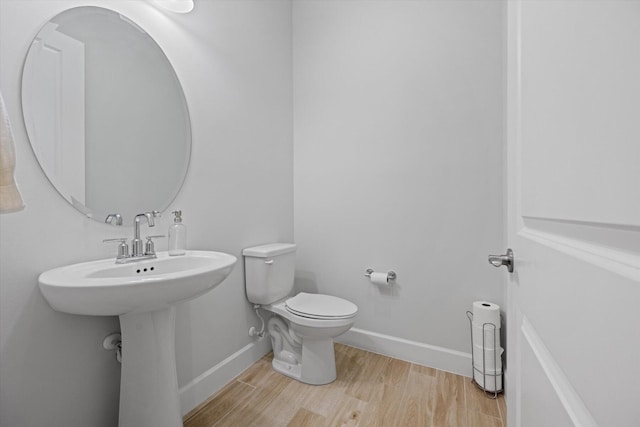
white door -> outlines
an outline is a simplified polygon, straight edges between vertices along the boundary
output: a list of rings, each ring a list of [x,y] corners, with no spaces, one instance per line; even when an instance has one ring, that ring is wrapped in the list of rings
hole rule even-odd
[[[33,41],[25,62],[25,72],[23,76],[23,107],[26,127],[39,162],[54,186],[66,199],[75,204],[85,202],[85,52],[83,43],[67,35],[57,31],[57,24],[48,22]]]
[[[553,0],[511,0],[507,2],[508,150],[508,244],[514,251],[515,271],[508,275],[508,336],[507,397],[509,426],[553,427],[568,426],[640,427],[640,1],[636,0]]]

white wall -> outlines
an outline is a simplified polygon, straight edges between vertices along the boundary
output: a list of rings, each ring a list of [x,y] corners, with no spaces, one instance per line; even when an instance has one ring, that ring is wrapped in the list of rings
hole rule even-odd
[[[502,173],[502,4],[498,1],[298,1],[293,4],[294,121],[294,215],[299,289],[312,289],[350,299],[360,307],[355,329],[340,340],[373,350],[463,373],[470,374],[469,325],[465,313],[478,298],[502,303],[503,269],[494,269],[486,262],[486,254],[503,250]],[[399,278],[392,291],[371,285],[362,275],[368,267],[380,271],[395,270]]]
[[[103,238],[132,234],[132,227],[112,228],[86,219],[63,200],[43,176],[28,143],[20,110],[20,74],[30,41],[44,22],[67,7],[92,4],[108,7],[127,15],[148,31],[165,51],[181,80],[190,109],[193,135],[192,159],[185,185],[171,209],[182,208],[188,229],[188,247],[195,249],[221,250],[236,255],[240,261],[227,281],[210,293],[177,309],[177,356],[179,383],[189,405],[207,390],[207,371],[235,352],[244,349],[249,358],[256,357],[246,330],[258,322],[245,299],[241,248],[271,241],[288,241],[293,238],[291,100],[291,9],[289,1],[199,1],[191,15],[162,13],[147,1],[0,0],[0,86],[13,123],[17,148],[17,179],[28,207],[24,211],[0,217],[0,426],[116,426],[120,368],[113,356],[100,348],[104,336],[119,329],[118,318],[72,316],[51,310],[37,288],[37,275],[52,267],[116,255],[114,246],[101,244]],[[156,230],[166,232],[171,215],[165,215]]]

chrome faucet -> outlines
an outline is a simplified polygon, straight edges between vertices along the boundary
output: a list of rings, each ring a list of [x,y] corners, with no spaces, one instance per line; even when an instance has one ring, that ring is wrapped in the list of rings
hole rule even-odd
[[[141,221],[146,220],[149,227],[155,226],[155,218],[160,216],[160,212],[155,210],[150,212],[146,212],[136,215],[134,219],[134,236],[131,242],[131,255],[129,255],[129,249],[125,238],[104,239],[103,242],[119,242],[118,249],[118,254],[116,258],[116,263],[120,264],[133,262],[148,259],[156,258],[154,246],[152,239],[162,237],[162,235],[151,236],[147,236],[147,241],[143,248],[143,243],[140,237],[140,231]],[[117,220],[114,213],[113,217]]]
[[[131,243],[132,253],[131,257],[140,257],[145,255],[143,248],[143,243],[140,237],[140,220],[146,219],[147,223],[149,227],[154,227],[155,223],[154,218],[160,215],[159,211],[155,211],[150,212],[146,212],[141,214],[136,215],[134,219],[134,237]],[[155,253],[153,254],[149,254],[155,257]]]
[[[122,217],[120,214],[116,213],[112,214],[108,214],[105,220],[105,223],[113,225],[120,226],[123,224]],[[115,219],[115,224],[114,222]]]

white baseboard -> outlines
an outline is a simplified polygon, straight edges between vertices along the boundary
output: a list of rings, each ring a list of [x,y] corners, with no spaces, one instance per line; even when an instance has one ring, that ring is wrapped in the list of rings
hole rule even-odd
[[[263,356],[271,350],[271,341],[267,337],[247,345],[200,375],[184,386],[179,389],[179,393],[182,415],[185,415],[202,403]]]
[[[352,328],[335,340],[340,343],[403,360],[427,366],[468,377],[472,376],[471,359],[471,354],[396,337],[356,328]]]

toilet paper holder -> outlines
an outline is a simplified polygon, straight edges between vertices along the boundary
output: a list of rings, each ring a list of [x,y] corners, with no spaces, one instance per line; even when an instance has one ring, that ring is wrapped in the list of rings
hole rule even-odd
[[[387,276],[387,280],[390,281],[396,280],[397,276],[397,274],[393,271],[388,271]],[[367,269],[365,274],[364,275],[365,277],[369,277],[370,278],[372,273],[374,273],[374,270],[370,268],[368,269]]]
[[[475,375],[472,375],[472,383],[481,390],[487,396],[495,400],[498,395],[504,391],[504,380],[503,375],[504,373],[501,367],[499,374],[497,371],[497,358],[502,356],[498,351],[500,348],[496,339],[496,334],[500,333],[498,328],[492,323],[484,323],[482,327],[483,333],[482,345],[483,349],[482,359],[483,363],[483,369],[481,370],[475,367],[474,346],[474,341],[473,312],[466,310],[466,314],[469,320],[471,332],[471,343],[472,369],[474,373],[476,371],[481,374],[484,386],[475,381]],[[486,352],[487,348],[485,341],[486,333],[488,332],[493,334],[493,347],[492,352],[494,356],[494,373],[492,374],[487,372],[486,365],[487,356]],[[493,378],[493,390],[487,390],[488,381],[492,381],[491,378]],[[502,377],[500,383],[502,387],[498,389],[498,377]]]

